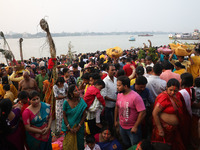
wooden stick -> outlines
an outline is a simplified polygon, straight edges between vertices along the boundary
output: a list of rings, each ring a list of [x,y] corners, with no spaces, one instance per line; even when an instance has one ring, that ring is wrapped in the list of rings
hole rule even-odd
[[[23,57],[22,46],[23,38],[20,38],[19,41],[20,48],[20,52],[21,62],[23,62]]]

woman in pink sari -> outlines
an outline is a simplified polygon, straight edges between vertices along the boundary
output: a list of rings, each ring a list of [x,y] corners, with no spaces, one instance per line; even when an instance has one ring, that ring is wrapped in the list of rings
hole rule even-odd
[[[36,91],[32,91],[29,96],[30,101],[31,105],[26,108],[23,113],[22,116],[26,131],[26,141],[29,148],[29,150],[52,150],[51,141],[51,125],[52,119],[50,109],[50,105],[40,101],[39,93]]]

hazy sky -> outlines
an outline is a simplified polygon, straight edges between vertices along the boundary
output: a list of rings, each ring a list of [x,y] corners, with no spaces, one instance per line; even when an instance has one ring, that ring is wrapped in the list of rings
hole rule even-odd
[[[18,32],[23,32],[36,33],[41,31],[39,24],[40,19],[44,18],[45,16],[49,24],[51,33],[52,32],[102,32],[141,31],[157,31],[192,32],[195,28],[200,29],[200,0],[0,0],[1,7],[0,10],[0,30],[7,34],[9,31]]]

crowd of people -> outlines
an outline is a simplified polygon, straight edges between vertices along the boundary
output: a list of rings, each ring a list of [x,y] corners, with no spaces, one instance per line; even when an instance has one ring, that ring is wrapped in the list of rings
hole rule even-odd
[[[123,55],[118,58],[111,58],[107,56],[105,51],[100,52],[75,55],[73,59],[64,56],[56,58],[56,63],[50,58],[42,58],[38,59],[34,58],[20,62],[15,66],[0,64],[0,149],[5,150],[51,150],[53,142],[63,137],[62,143],[59,149],[68,150],[121,150],[125,149],[134,150],[198,150],[200,147],[200,48],[198,45],[193,54],[187,57],[175,55],[173,50],[172,54],[168,55],[162,53],[158,53],[159,59],[153,62],[152,58],[146,49],[146,56],[142,59],[138,59],[138,49],[124,50]],[[56,76],[52,71],[52,65],[57,65],[56,72]],[[52,131],[52,126],[56,129]],[[55,124],[51,124],[54,120]]]

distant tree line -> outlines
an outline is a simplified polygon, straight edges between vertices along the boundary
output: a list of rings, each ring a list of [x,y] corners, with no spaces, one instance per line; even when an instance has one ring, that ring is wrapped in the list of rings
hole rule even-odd
[[[103,35],[130,35],[147,34],[175,34],[172,32],[143,32],[77,32],[71,33],[67,32],[63,32],[61,33],[52,33],[52,36],[55,37],[73,36],[86,36]],[[46,34],[42,32],[39,32],[35,34],[25,33],[19,33],[5,34],[5,37],[8,38],[38,38],[45,37],[46,35]]]

